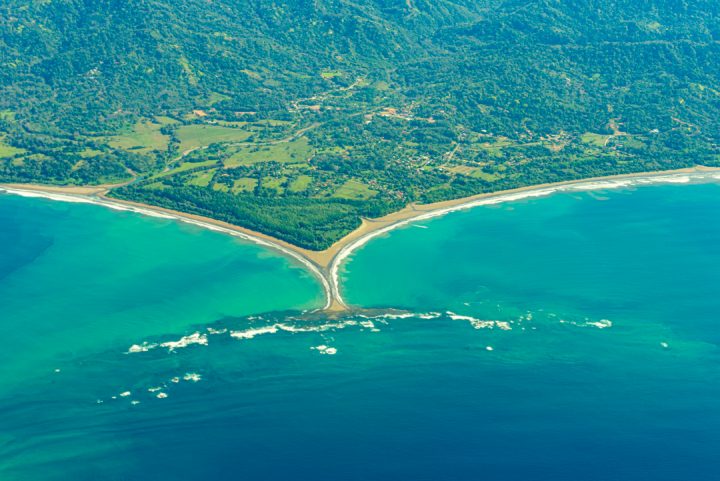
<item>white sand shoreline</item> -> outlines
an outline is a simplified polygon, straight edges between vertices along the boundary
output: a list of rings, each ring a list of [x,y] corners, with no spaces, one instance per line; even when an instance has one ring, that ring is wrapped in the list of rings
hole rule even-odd
[[[127,211],[147,216],[177,221],[240,238],[261,246],[273,249],[298,261],[320,280],[325,294],[325,305],[322,309],[326,309],[330,307],[332,300],[330,296],[332,289],[326,277],[320,270],[317,265],[300,254],[268,240],[245,233],[181,215],[174,215],[159,211],[149,206],[145,208],[138,207],[115,201],[81,195],[53,193],[29,189],[12,188],[0,185],[0,192],[27,197],[43,198],[62,202],[83,203],[101,206],[115,210]]]
[[[339,273],[341,265],[357,250],[374,238],[413,223],[480,206],[516,201],[529,198],[546,196],[560,192],[603,190],[664,183],[684,184],[695,181],[720,182],[720,169],[697,168],[653,173],[644,173],[570,181],[480,195],[441,203],[415,206],[415,210],[400,212],[386,216],[389,220],[382,223],[376,219],[377,226],[363,226],[323,252],[312,252],[246,229],[207,218],[147,205],[106,198],[101,190],[82,194],[68,188],[68,193],[62,192],[62,188],[25,185],[0,185],[0,192],[28,197],[40,197],[57,201],[93,204],[116,210],[128,211],[148,216],[168,219],[227,234],[277,251],[301,263],[321,282],[325,298],[325,306],[317,310],[342,312],[349,310],[341,294]]]
[[[432,210],[414,217],[402,220],[366,234],[347,245],[336,255],[330,267],[331,285],[334,290],[333,296],[344,304],[340,289],[339,270],[343,262],[354,252],[376,237],[380,236],[398,228],[412,224],[416,222],[446,215],[453,212],[465,210],[480,206],[516,201],[529,198],[549,196],[555,193],[563,192],[604,190],[646,185],[670,183],[675,184],[686,184],[696,180],[708,180],[712,182],[720,182],[720,173],[712,171],[688,172],[670,174],[652,174],[623,178],[609,178],[605,180],[596,180],[578,181],[561,185],[544,187],[516,193],[503,194],[502,192],[482,199],[478,199],[442,209]]]

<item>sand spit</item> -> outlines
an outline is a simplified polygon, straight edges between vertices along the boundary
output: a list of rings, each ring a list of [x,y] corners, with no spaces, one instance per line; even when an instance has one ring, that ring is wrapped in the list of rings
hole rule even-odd
[[[475,207],[550,195],[559,192],[602,190],[652,184],[673,183],[678,184],[696,181],[720,182],[720,168],[696,167],[695,168],[604,177],[532,186],[425,205],[411,204],[399,211],[377,219],[364,219],[360,227],[324,251],[311,251],[261,233],[213,219],[154,206],[108,198],[106,194],[112,186],[80,187],[64,187],[23,184],[0,184],[0,192],[31,197],[42,197],[58,201],[91,203],[118,210],[130,211],[145,215],[170,219],[235,236],[278,251],[307,267],[321,282],[325,295],[325,306],[320,310],[331,313],[340,313],[350,310],[344,301],[340,289],[339,271],[343,262],[354,252],[376,237],[412,223]]]

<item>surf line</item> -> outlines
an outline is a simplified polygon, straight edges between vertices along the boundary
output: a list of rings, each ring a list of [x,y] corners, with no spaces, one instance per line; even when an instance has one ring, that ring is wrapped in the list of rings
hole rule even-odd
[[[327,276],[319,266],[299,253],[292,250],[270,240],[247,233],[189,217],[181,214],[171,213],[164,210],[159,210],[150,206],[141,207],[125,203],[87,195],[52,192],[26,188],[0,186],[0,192],[26,197],[43,198],[61,202],[93,204],[115,210],[131,212],[150,217],[167,219],[185,223],[209,230],[222,233],[243,239],[258,245],[272,249],[294,259],[302,264],[320,281],[324,291],[325,305],[321,310],[329,310],[333,305],[332,293],[336,291],[331,286]]]
[[[431,209],[371,231],[342,247],[332,259],[328,269],[328,273],[333,291],[332,295],[337,302],[345,305],[340,289],[339,271],[342,264],[352,253],[366,244],[374,238],[401,227],[413,224],[420,221],[442,216],[453,212],[471,209],[478,206],[492,205],[520,200],[528,198],[548,196],[560,192],[576,192],[626,188],[636,186],[656,184],[685,184],[695,180],[709,181],[715,183],[720,181],[720,175],[717,169],[709,169],[687,171],[648,173],[600,178],[585,179],[531,188],[515,192],[499,192],[443,208]]]
[[[374,225],[364,234],[357,236],[362,228],[352,232],[323,252],[310,251],[253,231],[212,219],[139,203],[110,199],[104,196],[108,190],[100,190],[83,194],[62,192],[62,188],[27,185],[0,185],[0,191],[27,197],[41,197],[57,201],[89,203],[117,210],[129,211],[148,216],[170,219],[234,236],[277,251],[301,263],[321,282],[326,303],[318,311],[340,314],[351,310],[342,297],[339,272],[342,265],[353,253],[374,238],[401,227],[457,211],[529,198],[546,196],[559,192],[573,192],[603,190],[662,183],[683,184],[696,180],[717,183],[720,179],[720,169],[703,167],[671,171],[642,173],[592,178],[548,184],[478,195],[467,198],[435,204],[411,205],[413,209],[391,214],[385,218],[373,219]]]

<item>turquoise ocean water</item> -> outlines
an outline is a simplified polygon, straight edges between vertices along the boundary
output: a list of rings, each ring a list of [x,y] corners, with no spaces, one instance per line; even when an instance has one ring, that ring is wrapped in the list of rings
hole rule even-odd
[[[191,226],[93,206],[0,195],[0,480],[263,480],[308,479],[361,480],[719,480],[720,476],[720,184],[707,183],[565,193],[478,208],[412,224],[369,242],[341,268],[343,296],[354,306],[406,309],[411,315],[302,320],[300,311],[320,306],[324,298],[317,281],[300,266],[260,247]]]

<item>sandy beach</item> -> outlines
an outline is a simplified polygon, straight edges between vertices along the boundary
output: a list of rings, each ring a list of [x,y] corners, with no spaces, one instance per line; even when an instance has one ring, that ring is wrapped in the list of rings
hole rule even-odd
[[[535,185],[521,188],[478,195],[447,201],[429,204],[410,204],[401,210],[377,219],[363,219],[360,227],[323,251],[313,251],[299,247],[268,235],[214,219],[134,202],[113,199],[106,196],[112,185],[80,187],[76,186],[68,187],[27,184],[0,184],[0,191],[20,195],[42,197],[60,201],[92,203],[110,208],[133,211],[141,214],[171,219],[236,236],[276,250],[298,261],[307,267],[321,281],[326,297],[324,311],[340,313],[349,309],[342,298],[339,275],[340,266],[353,252],[374,238],[411,223],[478,206],[549,195],[556,192],[597,190],[655,183],[684,183],[705,178],[720,180],[720,168],[710,168],[698,166],[694,168],[591,178],[556,183]]]

